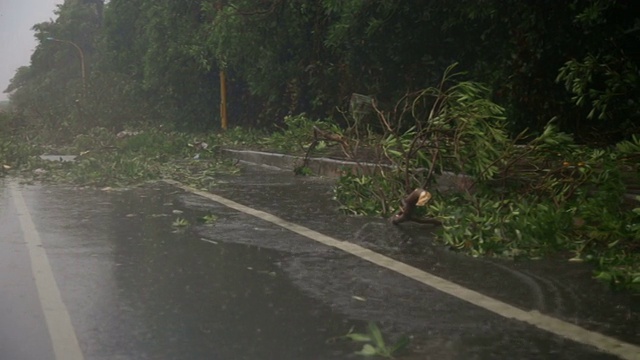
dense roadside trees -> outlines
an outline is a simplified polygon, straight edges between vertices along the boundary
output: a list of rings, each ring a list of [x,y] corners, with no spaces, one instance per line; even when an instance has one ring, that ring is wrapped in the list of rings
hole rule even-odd
[[[318,119],[337,114],[335,108],[345,108],[352,92],[374,95],[381,104],[392,104],[405,93],[434,85],[448,65],[456,61],[469,79],[490,84],[494,100],[506,109],[512,131],[528,128],[540,131],[551,118],[557,118],[562,130],[573,132],[582,140],[614,141],[638,130],[639,106],[638,44],[640,39],[640,18],[633,2],[611,0],[522,2],[495,0],[446,2],[430,0],[400,2],[388,0],[366,1],[239,0],[235,1],[201,0],[174,1],[112,0],[105,5],[99,0],[68,0],[56,11],[56,20],[33,26],[40,43],[29,65],[19,70],[9,87],[14,105],[27,122],[36,122],[50,129],[82,124],[121,127],[133,121],[171,122],[179,126],[204,127],[215,125],[219,110],[218,71],[228,72],[232,124],[267,125],[280,121],[285,114],[305,112]],[[49,36],[74,42],[85,52],[90,87],[83,98],[76,49],[61,43],[48,41]]]

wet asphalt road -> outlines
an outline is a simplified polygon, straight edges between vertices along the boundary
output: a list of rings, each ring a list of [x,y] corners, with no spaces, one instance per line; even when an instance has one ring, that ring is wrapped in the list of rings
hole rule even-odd
[[[0,360],[55,360],[55,334],[65,333],[63,327],[46,317],[53,312],[42,304],[42,290],[36,283],[42,269],[33,269],[35,250],[43,248],[83,359],[352,359],[359,345],[336,339],[353,328],[362,333],[368,320],[376,322],[391,341],[406,333],[413,340],[405,359],[613,359],[617,358],[598,349],[498,315],[344,252],[321,244],[266,221],[164,183],[149,184],[132,189],[113,191],[45,185],[18,185],[6,179],[0,183]],[[560,260],[517,262],[478,260],[455,254],[431,243],[431,227],[411,224],[394,228],[383,220],[338,215],[331,199],[331,184],[323,179],[294,177],[289,173],[249,167],[239,176],[223,176],[212,192],[330,236],[366,247],[523,309],[537,311],[629,343],[640,344],[640,323],[634,300],[590,280],[589,267]],[[22,222],[27,211],[43,246],[32,249]],[[178,217],[188,220],[190,225],[179,230],[171,225]],[[200,220],[209,215],[216,220],[209,224]],[[21,209],[17,197],[23,199],[27,210]]]

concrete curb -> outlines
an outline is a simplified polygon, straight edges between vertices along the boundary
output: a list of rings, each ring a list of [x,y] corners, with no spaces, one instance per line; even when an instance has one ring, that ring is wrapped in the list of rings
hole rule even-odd
[[[337,178],[346,171],[350,170],[354,173],[359,174],[370,174],[376,172],[381,168],[391,169],[391,165],[369,163],[363,162],[358,163],[353,161],[340,160],[329,158],[317,158],[313,157],[309,159],[308,166],[313,175],[331,178]],[[277,153],[248,150],[222,149],[223,155],[233,159],[252,164],[273,167],[281,170],[293,172],[296,167],[302,165],[304,158],[300,156],[295,156]],[[470,185],[470,178],[463,175],[446,172],[437,176],[436,189],[440,191],[459,191]],[[626,200],[633,204],[640,204],[640,201],[636,198],[640,195],[640,191],[630,191],[623,195]]]
[[[283,154],[248,150],[244,150],[222,149],[222,153],[226,156],[241,161],[254,164],[271,166],[284,170],[289,170],[293,172],[296,167],[302,165],[304,158],[300,156],[295,156]],[[315,158],[309,158],[308,166],[314,175],[333,178],[337,178],[347,170],[351,170],[355,172],[363,172],[371,173],[375,172],[377,168],[382,167],[390,168],[390,165],[381,165],[370,163],[349,161],[326,158]]]
[[[376,172],[383,168],[390,170],[393,169],[391,165],[341,160],[326,158],[313,158],[309,158],[308,166],[313,175],[336,179],[346,171],[351,171],[356,174],[371,174]],[[223,155],[230,158],[255,165],[267,166],[276,168],[282,170],[293,172],[296,167],[302,165],[304,158],[300,156],[295,156],[283,154],[249,150],[222,149]],[[446,172],[445,173],[437,175],[435,189],[442,192],[459,191],[470,185],[470,179],[468,176]]]

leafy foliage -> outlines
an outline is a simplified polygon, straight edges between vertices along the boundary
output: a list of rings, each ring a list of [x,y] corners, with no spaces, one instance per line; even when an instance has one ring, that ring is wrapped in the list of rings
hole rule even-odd
[[[637,215],[623,202],[625,183],[638,181],[638,137],[619,143],[616,149],[595,149],[575,144],[570,136],[559,131],[553,123],[548,124],[541,134],[533,136],[522,133],[514,139],[507,136],[506,124],[501,108],[488,100],[488,93],[482,85],[463,81],[458,83],[448,71],[439,86],[406,96],[390,111],[375,110],[386,134],[380,145],[386,160],[395,166],[381,169],[374,175],[348,174],[341,177],[336,188],[336,198],[349,213],[388,215],[395,210],[393,203],[417,187],[433,189],[438,193],[426,213],[442,222],[441,241],[451,248],[467,252],[474,256],[538,257],[553,252],[571,252],[573,261],[598,260],[600,278],[609,280],[617,286],[636,288],[638,280]]]
[[[464,81],[451,85],[447,84],[457,75],[451,73],[453,65],[446,72],[439,86],[409,94],[402,98],[392,110],[384,112],[376,107],[377,114],[385,134],[379,146],[385,162],[397,165],[387,169],[380,167],[379,173],[387,185],[385,189],[380,189],[379,194],[389,194],[392,199],[397,199],[401,194],[410,192],[417,185],[432,184],[435,175],[448,171],[472,174],[482,181],[494,178],[498,171],[498,162],[509,141],[501,108],[487,99],[488,91],[482,84]],[[375,196],[385,214],[393,210],[388,206],[389,196]],[[367,178],[353,177],[357,183]],[[340,185],[348,185],[342,181]],[[343,191],[339,187],[339,195]]]
[[[310,120],[305,113],[293,116],[286,116],[283,121],[283,126],[279,127],[279,131],[275,131],[270,134],[264,143],[269,149],[288,153],[303,154],[309,147],[314,139],[314,127],[327,128],[333,125],[327,121],[318,121]]]
[[[0,160],[24,177],[32,180],[65,182],[87,186],[124,186],[167,177],[205,189],[215,185],[214,174],[220,172],[233,173],[238,169],[229,162],[218,157],[215,143],[217,136],[205,135],[196,136],[162,129],[147,128],[136,131],[122,131],[119,136],[104,128],[92,128],[85,134],[77,135],[73,143],[62,148],[56,147],[54,151],[77,155],[73,162],[46,161],[39,157],[45,150],[42,146],[27,142],[20,143],[10,138],[0,137]]]
[[[443,70],[456,61],[467,77],[490,85],[487,90],[509,117],[508,132],[517,132],[526,128],[541,132],[548,120],[556,116],[559,129],[576,133],[580,139],[595,141],[594,132],[607,134],[607,141],[620,140],[637,129],[638,63],[634,45],[638,42],[638,17],[629,3],[611,0],[521,2],[510,0],[440,2],[431,0],[404,2],[385,0],[369,1],[233,1],[192,0],[184,1],[113,0],[105,4],[100,1],[67,1],[58,7],[56,20],[34,25],[39,44],[29,66],[19,69],[9,87],[15,107],[34,128],[46,128],[48,132],[62,137],[74,129],[84,130],[96,126],[123,128],[132,122],[170,122],[177,127],[206,128],[216,125],[219,111],[219,73],[224,70],[228,74],[229,111],[233,125],[244,124],[269,127],[289,115],[305,113],[314,119],[337,115],[336,108],[344,107],[353,93],[375,95],[381,106],[388,106],[404,94],[423,89],[436,82]],[[84,54],[88,86],[83,89],[78,53],[70,43],[76,44]],[[47,41],[51,36],[63,42]]]
[[[375,323],[369,322],[367,326],[367,333],[355,333],[352,328],[344,337],[352,341],[364,343],[363,348],[355,353],[355,354],[368,357],[373,356],[377,356],[387,358],[393,358],[406,349],[410,342],[409,337],[405,336],[400,337],[393,345],[387,345],[379,328]]]
[[[184,228],[190,226],[189,221],[181,217],[179,217],[175,219],[172,224],[172,227],[177,228]]]

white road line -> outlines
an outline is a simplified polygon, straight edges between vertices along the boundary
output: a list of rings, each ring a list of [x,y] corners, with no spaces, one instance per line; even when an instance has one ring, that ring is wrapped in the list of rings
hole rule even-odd
[[[41,306],[45,317],[56,360],[84,360],[68,311],[63,302],[48,259],[41,240],[20,190],[15,183],[11,183],[9,186],[14,203],[18,212],[18,217],[30,257],[32,270]]]
[[[203,238],[199,239],[202,241],[216,245],[220,244],[219,243],[215,241]]]
[[[215,201],[228,207],[272,223],[320,243],[339,249],[375,264],[398,273],[443,292],[504,317],[521,321],[552,333],[577,342],[595,347],[605,352],[618,356],[623,359],[640,360],[640,346],[624,342],[608,336],[582,328],[578,326],[536,311],[526,311],[451,282],[424,271],[375,252],[352,243],[341,241],[297,224],[289,222],[269,213],[251,208],[223,197],[196,189],[171,180],[165,180],[165,182],[190,192]]]

